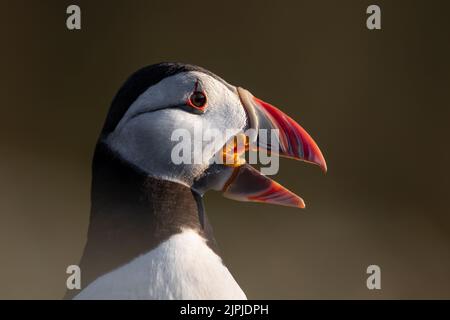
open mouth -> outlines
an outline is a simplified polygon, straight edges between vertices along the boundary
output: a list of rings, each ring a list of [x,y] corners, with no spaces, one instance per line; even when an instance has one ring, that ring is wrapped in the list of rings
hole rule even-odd
[[[221,182],[221,190],[224,196],[231,199],[242,201],[260,202],[294,207],[305,208],[305,203],[302,198],[260,172],[247,163],[242,159],[242,155],[248,150],[257,152],[264,151],[273,154],[318,165],[323,171],[327,172],[327,165],[322,153],[316,143],[311,137],[298,123],[274,106],[255,97],[248,91],[242,88],[238,88],[239,96],[248,116],[250,129],[255,130],[249,135],[238,135],[233,139],[236,143],[232,148],[224,147],[224,158],[232,160],[226,162],[231,171],[226,180]],[[277,132],[276,138],[262,139],[258,134],[263,129]],[[240,139],[245,141],[242,143],[238,143]]]

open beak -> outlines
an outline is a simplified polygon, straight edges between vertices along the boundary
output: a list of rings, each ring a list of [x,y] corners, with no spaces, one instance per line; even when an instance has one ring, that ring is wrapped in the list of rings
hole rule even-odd
[[[318,146],[308,133],[294,120],[272,105],[261,100],[255,97],[248,91],[242,88],[238,88],[238,94],[245,109],[249,120],[250,127],[258,132],[259,129],[267,129],[268,132],[273,129],[278,129],[278,141],[275,143],[269,139],[266,141],[255,136],[255,143],[250,142],[250,146],[256,146],[257,150],[265,149],[272,153],[276,153],[281,156],[295,159],[318,165],[325,173],[327,170],[326,162]],[[301,208],[305,207],[304,201],[300,197],[258,171],[249,165],[240,163],[232,169],[233,171],[229,178],[223,185],[222,190],[225,197],[241,201],[261,202]]]

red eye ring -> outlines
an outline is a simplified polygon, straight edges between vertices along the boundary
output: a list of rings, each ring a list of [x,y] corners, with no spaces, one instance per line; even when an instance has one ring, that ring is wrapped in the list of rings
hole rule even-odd
[[[189,99],[189,105],[194,108],[200,110],[204,110],[207,104],[207,98],[205,93],[201,91],[194,91],[191,95]]]
[[[194,87],[193,91],[190,96],[187,102],[187,104],[195,110],[200,111],[201,113],[205,112],[207,105],[208,100],[205,92],[204,92],[199,84],[199,81],[197,80]]]

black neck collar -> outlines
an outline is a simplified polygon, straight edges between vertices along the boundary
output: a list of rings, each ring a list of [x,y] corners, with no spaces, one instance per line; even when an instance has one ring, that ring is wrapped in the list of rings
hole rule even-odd
[[[147,176],[144,172],[124,161],[113,152],[103,143],[99,143],[95,151],[92,170],[91,211],[88,238],[80,264],[81,271],[82,289],[101,275],[109,272],[143,254],[148,252],[173,235],[181,232],[182,228],[188,228],[196,230],[207,239],[208,245],[217,253],[217,248],[210,225],[205,214],[201,197],[186,186],[178,183],[162,180]],[[70,298],[77,294],[78,290],[72,290],[67,293],[66,298]]]

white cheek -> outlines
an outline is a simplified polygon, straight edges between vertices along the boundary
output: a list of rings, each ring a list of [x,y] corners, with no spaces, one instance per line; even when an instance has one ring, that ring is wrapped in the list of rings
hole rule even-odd
[[[106,140],[107,144],[125,160],[131,163],[150,175],[161,179],[179,182],[187,185],[191,185],[196,176],[200,175],[209,165],[200,163],[192,164],[175,164],[171,158],[172,150],[178,142],[171,139],[172,133],[177,129],[184,128],[194,136],[194,128],[201,126],[202,122],[198,115],[192,114],[177,108],[169,108],[162,110],[143,114],[128,121],[126,125],[122,126],[121,130],[113,132]],[[191,158],[194,159],[195,148],[191,147]]]
[[[210,129],[215,129],[220,131],[223,135],[223,143],[227,142],[232,136],[245,128],[246,122],[246,114],[237,94],[231,91],[220,82],[208,76],[203,75],[200,77],[204,77],[203,81],[206,92],[208,92],[208,110],[204,115],[204,124],[203,125],[205,130]]]
[[[208,168],[210,161],[226,142],[234,135],[245,128],[246,122],[246,115],[237,95],[219,81],[202,73],[193,72],[187,76],[182,77],[174,85],[174,79],[170,79],[149,89],[136,100],[122,119],[114,132],[110,134],[106,141],[112,149],[118,153],[122,158],[138,167],[152,176],[168,180],[180,182],[189,185]],[[203,88],[208,94],[208,110],[203,114],[195,114],[172,106],[179,105],[191,90],[192,78],[201,80]],[[173,132],[183,128],[191,137],[190,155],[191,163],[175,164],[171,157],[173,148],[181,141],[171,139]],[[214,148],[204,140],[205,132],[213,130],[222,134],[216,139]],[[167,108],[156,110],[162,104],[167,91],[173,92],[178,98],[171,97]],[[200,139],[200,148],[198,143]]]

